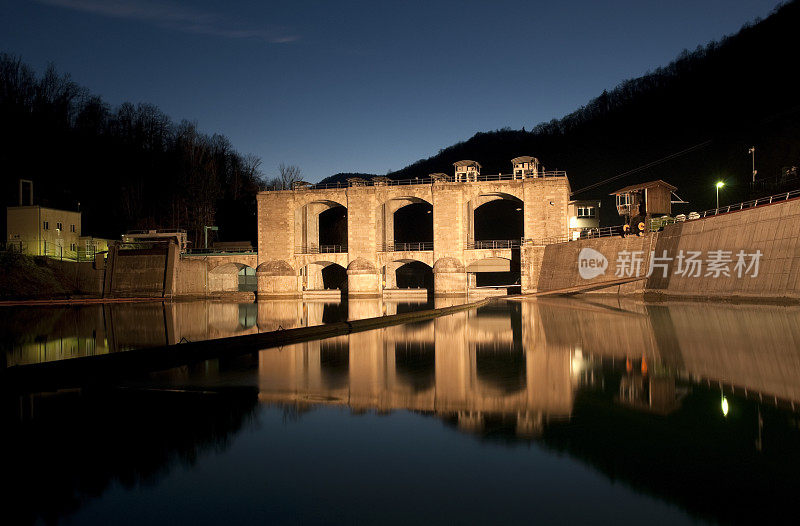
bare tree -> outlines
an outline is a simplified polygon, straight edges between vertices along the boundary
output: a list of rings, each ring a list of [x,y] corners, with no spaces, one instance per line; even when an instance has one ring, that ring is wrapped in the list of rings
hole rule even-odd
[[[282,189],[291,189],[293,183],[302,180],[302,171],[297,165],[286,165],[281,162],[278,168],[279,172],[279,183]]]

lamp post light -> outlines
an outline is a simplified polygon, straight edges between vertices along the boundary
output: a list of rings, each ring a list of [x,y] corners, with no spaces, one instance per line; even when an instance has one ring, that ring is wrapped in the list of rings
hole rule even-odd
[[[718,181],[715,186],[716,186],[716,208],[719,209],[719,192],[720,188],[724,187],[724,182],[722,181]]]
[[[749,148],[748,153],[750,153],[752,157],[752,178],[754,184],[755,180],[755,179],[757,172],[755,168],[755,164],[754,160],[755,154],[755,148],[754,146]]]

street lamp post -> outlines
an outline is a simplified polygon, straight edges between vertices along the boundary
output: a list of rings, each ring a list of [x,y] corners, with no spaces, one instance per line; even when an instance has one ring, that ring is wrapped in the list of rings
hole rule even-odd
[[[755,181],[755,177],[757,173],[755,166],[754,158],[755,156],[755,148],[754,146],[749,148],[748,153],[750,153],[752,158],[752,176],[753,184]]]
[[[724,187],[724,182],[720,181],[718,181],[715,186],[716,186],[716,208],[719,209],[719,189],[723,187]]]

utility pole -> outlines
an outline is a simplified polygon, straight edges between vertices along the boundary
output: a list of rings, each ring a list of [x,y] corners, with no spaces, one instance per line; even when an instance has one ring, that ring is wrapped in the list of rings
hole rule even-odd
[[[204,248],[207,249],[208,247],[208,232],[209,230],[214,231],[218,231],[218,227],[216,226],[204,226]]]
[[[755,168],[755,147],[753,146],[749,148],[748,153],[750,153],[752,157],[752,180],[754,184],[755,180],[755,179],[757,172]]]

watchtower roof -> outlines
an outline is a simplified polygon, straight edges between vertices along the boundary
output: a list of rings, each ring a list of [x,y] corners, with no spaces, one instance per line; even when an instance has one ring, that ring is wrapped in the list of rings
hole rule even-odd
[[[619,195],[624,193],[628,193],[639,190],[653,188],[658,187],[662,187],[667,189],[670,191],[674,191],[678,188],[664,181],[659,179],[660,180],[656,180],[647,182],[629,186],[623,188],[615,191],[608,195]]]
[[[520,156],[512,159],[511,160],[512,164],[515,164],[527,162],[533,162],[538,163],[538,159],[532,156]]]
[[[478,162],[471,160],[461,160],[454,163],[452,164],[457,168],[462,167],[473,166],[477,166],[480,170],[481,166]]]

